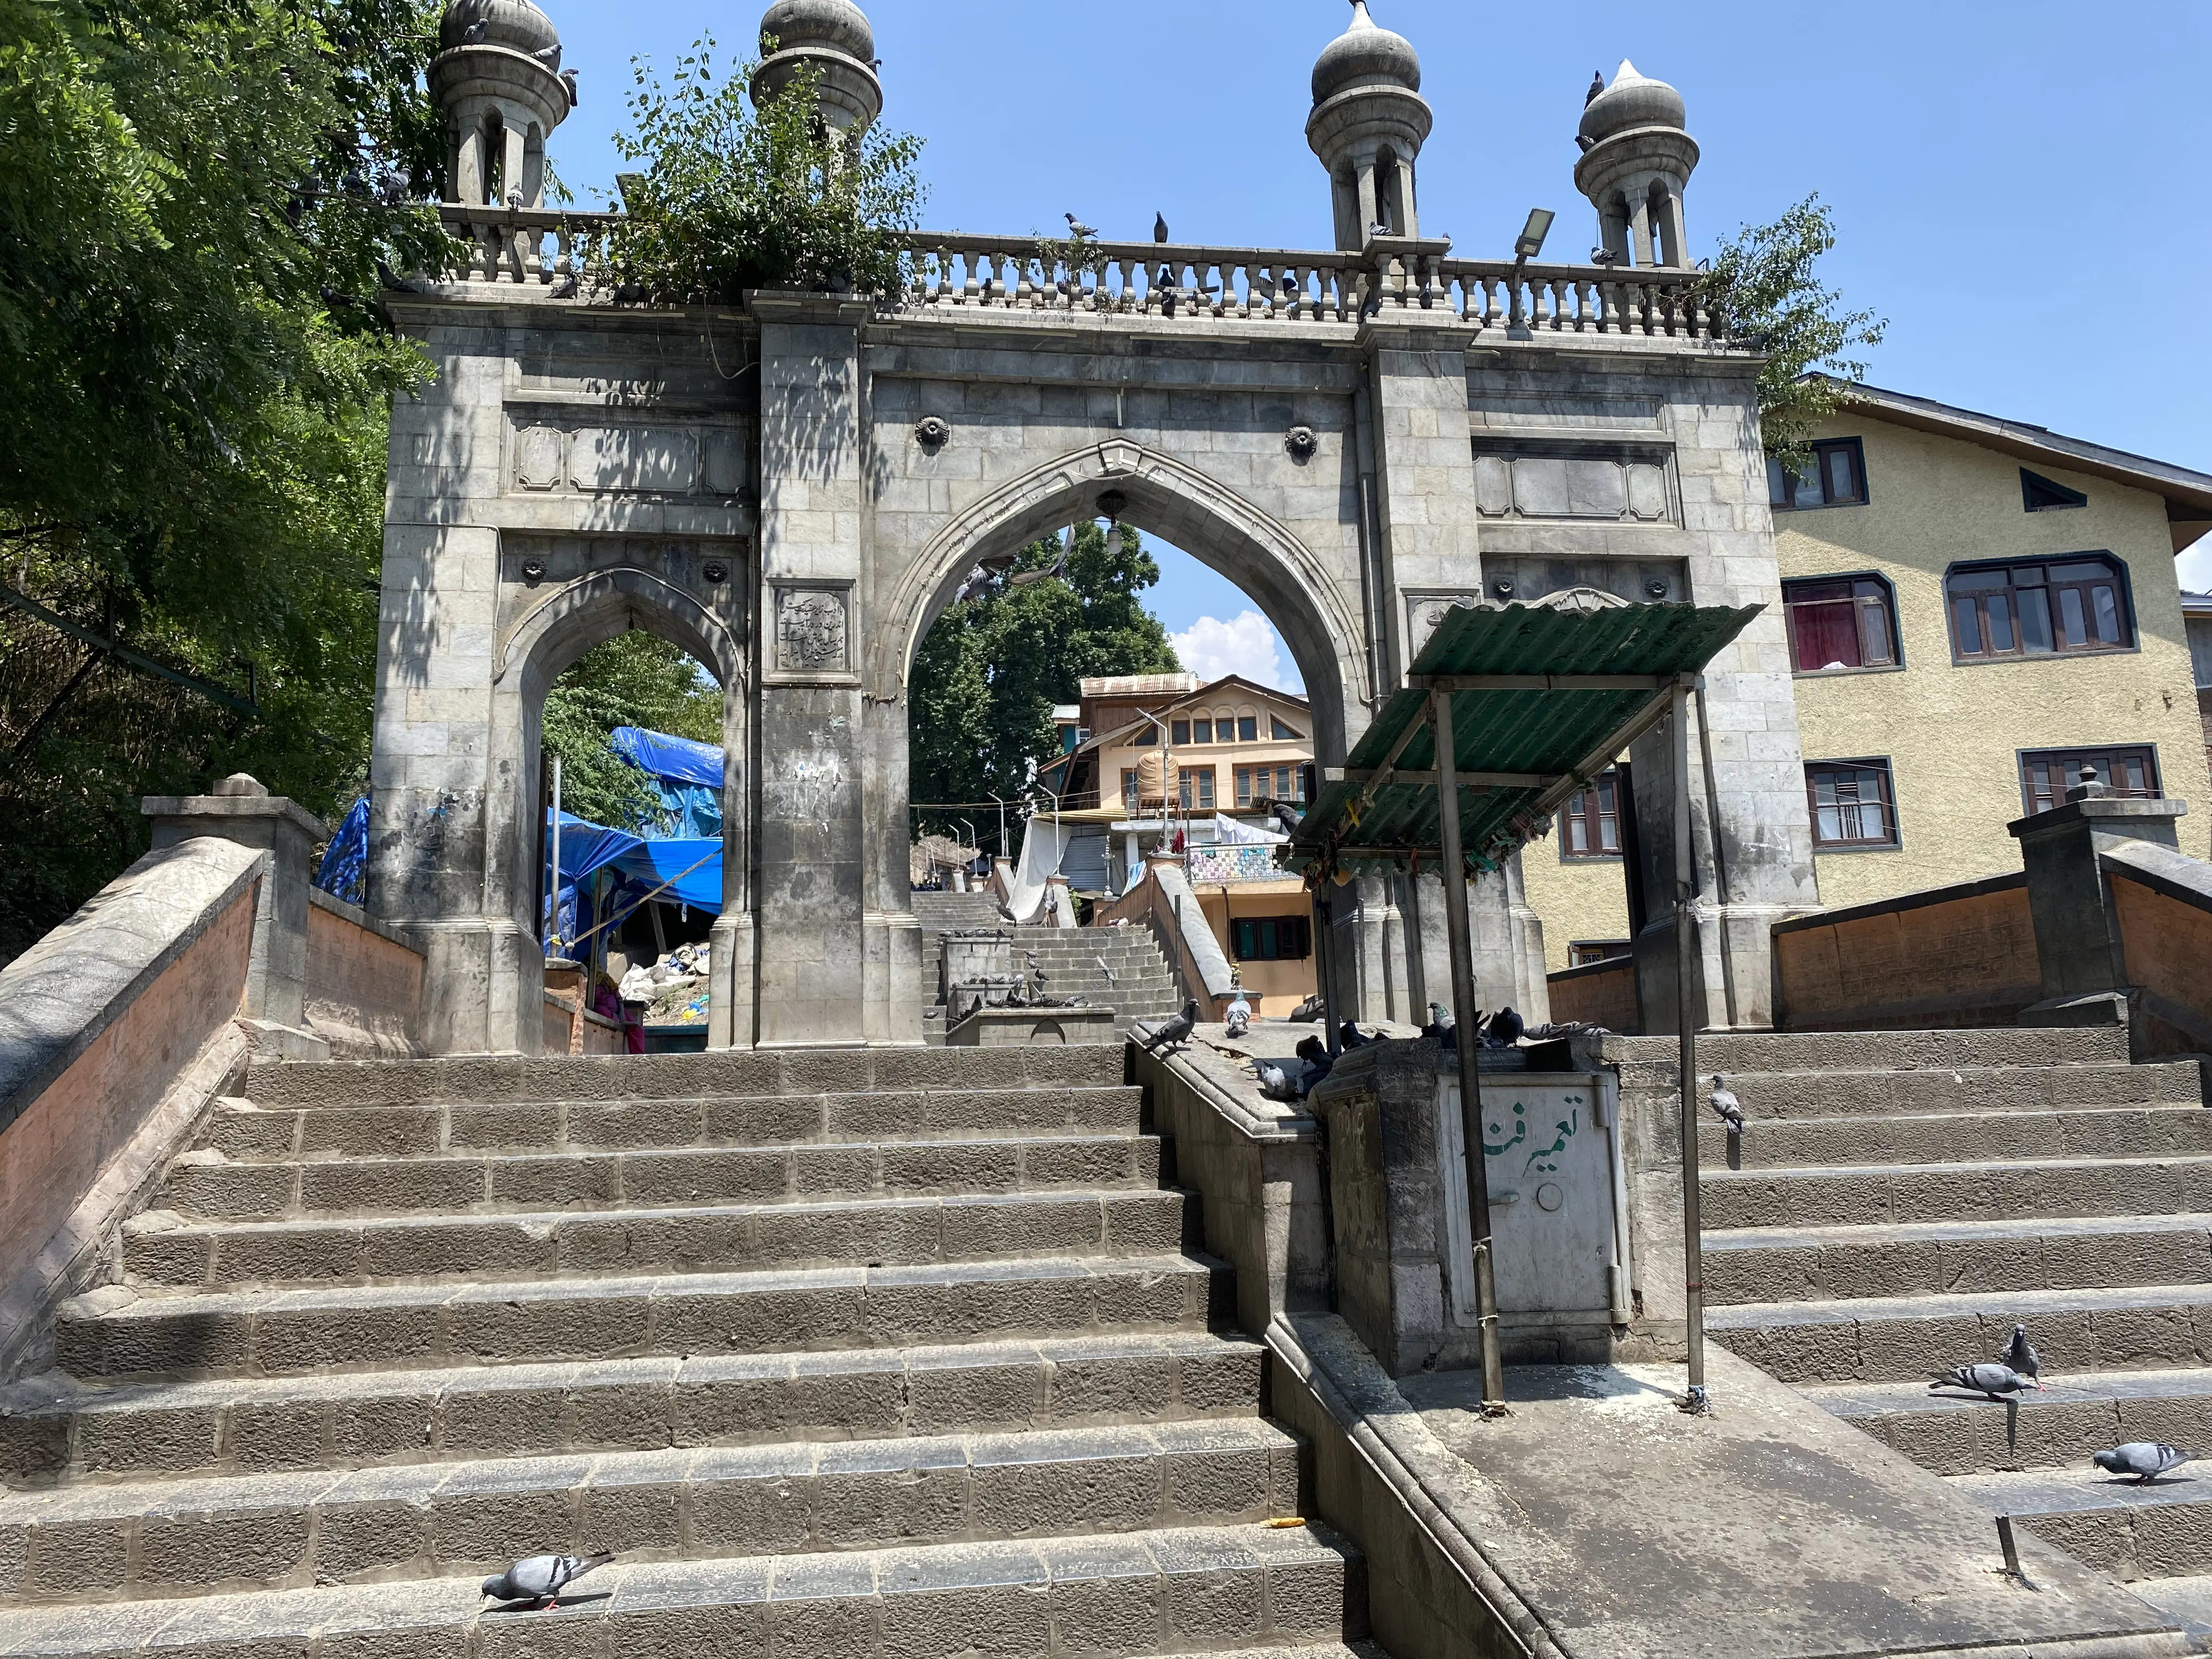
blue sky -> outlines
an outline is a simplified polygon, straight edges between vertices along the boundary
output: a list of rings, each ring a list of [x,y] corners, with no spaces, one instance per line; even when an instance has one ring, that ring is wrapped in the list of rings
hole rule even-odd
[[[1840,240],[1824,275],[1850,301],[1889,319],[1887,340],[1871,355],[1873,382],[2212,471],[2212,218],[2197,192],[2212,127],[2203,76],[2212,52],[2212,8],[2200,0],[2127,0],[2106,9],[2032,0],[1868,0],[1826,9],[1717,0],[1690,8],[1609,0],[1549,9],[1448,0],[1370,0],[1373,15],[1419,48],[1437,126],[1419,162],[1423,226],[1472,257],[1503,257],[1530,206],[1559,210],[1553,251],[1580,254],[1594,239],[1591,210],[1572,190],[1575,125],[1593,69],[1610,76],[1621,58],[1681,88],[1705,158],[1686,198],[1695,251],[1818,190],[1835,210]],[[1315,247],[1329,240],[1327,182],[1303,139],[1312,60],[1351,15],[1343,0],[1162,8],[963,0],[863,0],[876,29],[890,124],[922,137],[932,228],[1002,232],[1055,231],[1069,210],[1114,236],[1142,237],[1162,210],[1179,240]],[[665,64],[710,27],[729,49],[748,46],[759,6],[686,0],[542,0],[560,27],[585,100],[553,142],[560,170],[583,202],[597,203],[618,167],[612,144],[637,53]],[[1228,626],[1249,602],[1192,561],[1175,558],[1156,606],[1178,634],[1206,617]],[[2185,556],[2185,579],[2212,586],[2210,550]]]

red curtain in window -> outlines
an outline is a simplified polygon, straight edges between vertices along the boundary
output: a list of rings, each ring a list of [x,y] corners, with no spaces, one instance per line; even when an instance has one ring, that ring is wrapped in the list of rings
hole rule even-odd
[[[1840,665],[1848,667],[1863,666],[1855,601],[1846,599],[1793,605],[1790,609],[1794,624],[1796,671],[1812,672]]]

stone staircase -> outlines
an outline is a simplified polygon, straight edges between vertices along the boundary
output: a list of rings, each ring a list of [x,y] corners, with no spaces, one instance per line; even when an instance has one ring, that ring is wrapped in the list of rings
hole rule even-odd
[[[2212,1474],[2141,1490],[2112,1481],[2088,1462],[2094,1451],[2138,1438],[2212,1450],[2212,1125],[2197,1062],[2131,1066],[2119,1030],[2008,1030],[1704,1038],[1699,1069],[1725,1074],[1750,1121],[1735,1146],[1709,1114],[1702,1139],[1709,1327],[1716,1339],[1936,1473],[1995,1513],[2014,1515],[2049,1540],[2124,1579],[2185,1581],[2212,1573]],[[1928,1382],[1943,1370],[2001,1353],[2015,1322],[2026,1323],[2042,1357],[2046,1389],[2013,1408],[1977,1399],[1930,1395]],[[1673,1090],[1671,1044],[1632,1040],[1623,1084],[1657,1098]],[[2145,1589],[2197,1596],[2204,1587],[2179,1582]]]
[[[1141,927],[1067,929],[1014,927],[1000,915],[994,900],[986,894],[915,893],[916,915],[922,924],[921,994],[926,1041],[933,1047],[943,1044],[945,1010],[939,998],[944,933],[959,929],[1003,927],[1014,935],[1014,969],[1022,970],[1027,953],[1035,951],[1052,995],[1082,998],[1094,1006],[1115,1009],[1118,1026],[1126,1032],[1135,1022],[1156,1020],[1177,1012],[1182,1004],[1170,969],[1149,933]]]
[[[1364,1571],[1353,1551],[1315,1527],[1265,1523],[1301,1515],[1302,1448],[1261,1414],[1263,1349],[1222,1328],[1233,1299],[1224,1267],[1194,1252],[1195,1201],[1170,1185],[1118,1048],[431,1062],[258,1068],[125,1234],[120,1282],[68,1304],[52,1331],[52,1368],[0,1396],[0,1653],[382,1659],[458,1656],[814,1656],[1364,1655]],[[482,1604],[477,1581],[521,1554],[618,1551],[558,1612],[506,1613]]]

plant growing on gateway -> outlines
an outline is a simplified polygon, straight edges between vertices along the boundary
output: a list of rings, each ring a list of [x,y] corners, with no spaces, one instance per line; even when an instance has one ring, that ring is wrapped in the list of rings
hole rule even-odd
[[[747,289],[777,289],[877,295],[895,292],[902,285],[901,234],[914,230],[925,191],[915,172],[921,141],[871,129],[858,136],[835,131],[818,112],[819,69],[798,67],[781,93],[748,106],[754,64],[717,70],[710,36],[678,60],[671,85],[664,85],[645,59],[634,60],[636,84],[628,100],[633,126],[616,140],[621,155],[644,170],[625,196],[629,212],[608,234],[607,262],[620,295],[659,304],[737,303]]]
[[[1871,311],[1845,312],[1841,295],[1818,281],[1814,267],[1836,244],[1832,212],[1815,192],[1767,226],[1747,226],[1721,246],[1699,285],[1702,301],[1723,319],[1728,332],[1766,351],[1758,389],[1766,450],[1794,471],[1809,465],[1811,437],[1820,419],[1852,401],[1851,383],[1864,380],[1869,365],[1844,354],[1881,343],[1887,324]]]

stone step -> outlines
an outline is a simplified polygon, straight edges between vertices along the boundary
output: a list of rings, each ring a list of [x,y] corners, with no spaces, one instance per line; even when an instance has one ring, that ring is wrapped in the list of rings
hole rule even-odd
[[[258,1064],[249,1072],[246,1096],[265,1106],[404,1105],[465,1102],[481,1104],[557,1101],[653,1102],[921,1090],[962,1091],[1115,1086],[1125,1082],[1123,1055],[1116,1048],[1057,1046],[939,1051],[908,1048],[734,1051],[712,1054],[524,1059],[502,1056],[390,1061]]]
[[[2087,1465],[2080,1470],[1990,1474],[1954,1477],[1947,1482],[1954,1491],[1993,1514],[2009,1514],[2043,1540],[2124,1582],[2212,1573],[2212,1473],[2197,1473],[2186,1466],[2158,1483],[2144,1487]]]
[[[2212,1212],[2212,1156],[2172,1156],[2161,1158],[1991,1160],[1941,1164],[1705,1170],[1701,1182],[1705,1224],[1710,1231],[1771,1227],[1876,1226],[1948,1220],[1967,1215],[1993,1219],[2144,1216]]]
[[[1953,1070],[1966,1067],[2063,1066],[2070,1065],[2124,1066],[2130,1061],[2128,1033],[2122,1028],[2002,1028],[1909,1031],[1726,1033],[1703,1035],[1697,1039],[1697,1061],[1701,1075],[1743,1073]],[[1674,1077],[1676,1045],[1672,1037],[1615,1037],[1627,1068],[1624,1083],[1668,1082]]]
[[[1966,1161],[2148,1158],[2212,1153],[2212,1113],[2192,1103],[2169,1106],[1917,1115],[1749,1122],[1741,1136],[1729,1135],[1715,1118],[1700,1135],[1700,1156],[1704,1168],[1758,1169],[1957,1164]]]
[[[1215,1261],[1181,1254],[1144,1258],[1064,1259],[466,1285],[428,1285],[146,1296],[114,1285],[65,1303],[54,1323],[58,1368],[79,1378],[143,1379],[299,1375],[334,1370],[844,1351],[983,1340],[1226,1328],[1233,1317],[1232,1276]]]
[[[1261,1395],[1264,1349],[1241,1338],[1189,1334],[1101,1336],[778,1356],[680,1357],[333,1374],[92,1389],[56,1374],[0,1392],[0,1481],[19,1487],[166,1474],[240,1475],[489,1457],[737,1446],[809,1437],[847,1441],[1251,1416]]]
[[[895,1196],[993,1194],[1158,1187],[1162,1152],[1157,1139],[1125,1136],[811,1144],[777,1147],[610,1153],[580,1152],[538,1155],[454,1152],[395,1158],[329,1155],[315,1159],[228,1159],[213,1149],[187,1155],[170,1169],[160,1200],[164,1208],[196,1218],[262,1219],[420,1211],[581,1210]]]
[[[1711,1233],[1704,1243],[1708,1305],[2012,1291],[2063,1290],[2212,1283],[2212,1214],[2065,1220],[2047,1218],[1916,1224],[1891,1227],[1744,1229]]]
[[[2209,1651],[2212,1651],[2212,1576],[2185,1576],[2132,1582],[2130,1587],[2133,1592],[2174,1620]]]
[[[188,1223],[155,1212],[126,1224],[122,1259],[127,1283],[173,1288],[463,1278],[483,1283],[610,1273],[758,1271],[866,1263],[901,1266],[1038,1256],[1076,1257],[1170,1255],[1188,1243],[1196,1206],[1180,1191],[1147,1191],[724,1205],[648,1211],[545,1212],[483,1216],[457,1213],[264,1223]]]
[[[232,1159],[315,1156],[380,1157],[465,1152],[485,1153],[690,1150],[889,1140],[905,1144],[968,1138],[1131,1136],[1140,1132],[1144,1098],[1139,1088],[1115,1086],[963,1091],[919,1091],[651,1101],[273,1106],[237,1100],[222,1102],[208,1132],[207,1146]]]
[[[484,1577],[535,1551],[695,1560],[1255,1523],[1299,1512],[1299,1445],[1288,1434],[1256,1418],[1204,1422],[848,1443],[789,1442],[754,1447],[504,1459],[337,1474],[315,1472],[147,1483],[98,1484],[0,1498],[0,1558],[26,1562],[14,1601],[175,1597],[395,1577]]]
[[[2188,1448],[2212,1447],[2212,1370],[2198,1369],[2088,1374],[2056,1371],[2046,1364],[2044,1391],[2026,1396],[2012,1409],[1954,1391],[1932,1394],[1923,1385],[1885,1383],[1808,1388],[1803,1390],[1815,1402],[1940,1475],[2057,1468],[2087,1470],[2094,1453],[2130,1441],[2160,1442]]]
[[[780,1654],[858,1659],[935,1659],[961,1655],[1105,1654],[1168,1656],[1234,1652],[1287,1659],[1352,1651],[1332,1645],[1366,1633],[1364,1566],[1350,1547],[1318,1528],[1235,1527],[1065,1539],[700,1562],[616,1563],[577,1588],[588,1599],[550,1613],[506,1613],[483,1600],[476,1583],[457,1577],[155,1601],[0,1612],[0,1652],[93,1659],[156,1651],[208,1659],[217,1654],[254,1659],[312,1651],[331,1659],[447,1659],[465,1652],[482,1659],[696,1659],[702,1655]]]
[[[1748,1073],[1725,1074],[1726,1086],[1737,1096],[1749,1119],[1800,1121],[1836,1117],[2052,1111],[2072,1108],[2204,1104],[2203,1087],[2197,1061],[2132,1065],[2125,1063],[1961,1067],[1954,1069]],[[1661,1084],[1671,1091],[1675,1079],[1669,1068]]]
[[[1755,1304],[1711,1309],[1706,1320],[1710,1334],[1732,1352],[1793,1384],[1921,1381],[2004,1350],[2015,1322],[2028,1324],[2047,1375],[2212,1365],[2212,1286],[2188,1285],[2157,1287],[1982,1293],[1845,1301]]]

